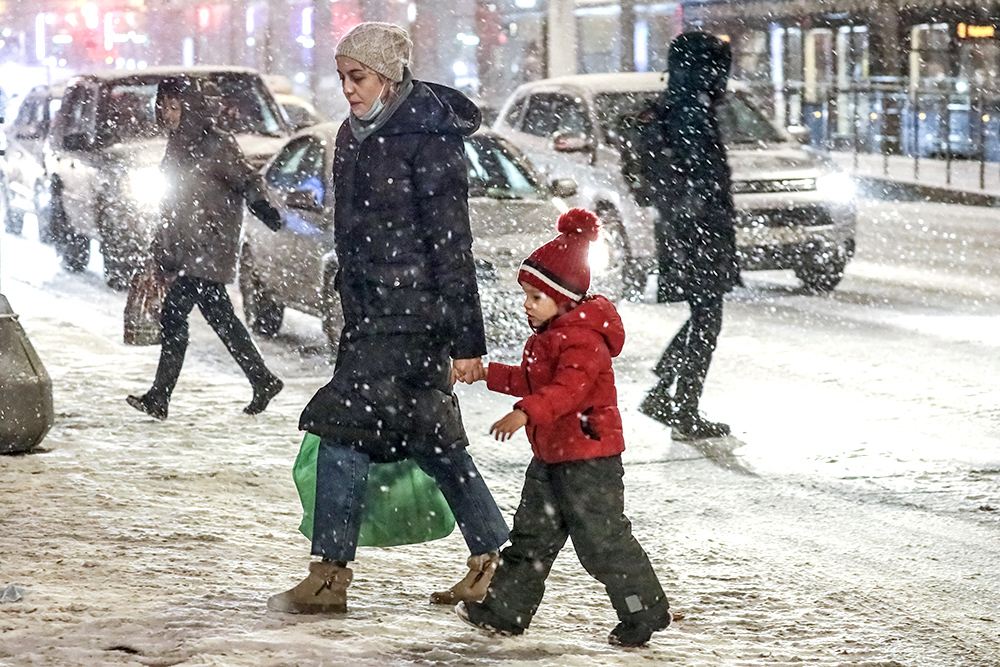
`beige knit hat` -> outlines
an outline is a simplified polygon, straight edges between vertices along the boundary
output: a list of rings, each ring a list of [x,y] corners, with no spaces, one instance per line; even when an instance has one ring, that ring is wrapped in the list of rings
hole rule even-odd
[[[394,24],[382,22],[363,22],[349,31],[337,45],[335,55],[348,57],[353,59],[395,82],[403,81],[403,68],[408,65],[412,49],[412,43],[406,30]]]

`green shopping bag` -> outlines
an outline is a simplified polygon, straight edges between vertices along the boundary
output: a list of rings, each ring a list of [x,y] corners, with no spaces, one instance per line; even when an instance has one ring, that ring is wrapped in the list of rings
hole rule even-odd
[[[455,528],[455,519],[436,482],[419,468],[411,459],[388,463],[374,463],[370,466],[361,527],[358,545],[383,547],[425,542],[448,536]],[[312,540],[318,453],[321,437],[307,432],[293,467],[293,477],[303,508],[303,518],[298,530]]]

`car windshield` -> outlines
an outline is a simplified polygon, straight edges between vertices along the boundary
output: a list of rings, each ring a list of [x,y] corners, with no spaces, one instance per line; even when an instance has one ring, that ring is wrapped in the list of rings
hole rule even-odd
[[[126,142],[145,139],[161,134],[162,130],[156,122],[155,107],[157,88],[162,76],[148,76],[112,83],[106,97],[106,105],[101,130],[108,143]],[[211,76],[211,80],[217,84],[222,93],[222,100],[219,125],[229,131],[236,133],[260,134],[270,136],[281,136],[284,127],[278,116],[278,112],[262,91],[262,84],[253,77],[232,73],[224,73]]]
[[[483,196],[499,199],[514,199],[533,198],[539,195],[537,181],[522,157],[511,148],[501,143],[496,137],[486,136],[472,136],[465,141],[469,180],[469,188],[470,196]]]
[[[720,116],[720,129],[724,142],[728,145],[751,143],[771,143],[783,141],[781,137],[771,124],[742,92],[730,92],[726,97]],[[596,110],[608,143],[614,144],[618,142],[617,129],[621,116],[636,111],[655,99],[660,94],[656,91],[634,91],[636,92],[602,93],[595,96]]]

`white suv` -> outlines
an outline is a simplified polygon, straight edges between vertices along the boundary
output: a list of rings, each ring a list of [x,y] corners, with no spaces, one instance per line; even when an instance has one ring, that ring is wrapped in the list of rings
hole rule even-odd
[[[733,179],[733,190],[737,213],[737,243],[742,267],[746,269],[792,269],[808,289],[828,292],[838,284],[855,247],[856,210],[853,180],[822,155],[780,134],[756,107],[747,91],[732,84],[720,119]],[[580,184],[575,204],[593,209],[602,217],[608,238],[622,258],[623,278],[636,292],[644,288],[646,275],[655,269],[654,209],[637,206],[621,174],[617,130],[620,118],[661,93],[666,87],[665,75],[657,73],[577,74],[521,85],[504,103],[492,128],[522,149],[538,168],[552,177],[570,175]]]

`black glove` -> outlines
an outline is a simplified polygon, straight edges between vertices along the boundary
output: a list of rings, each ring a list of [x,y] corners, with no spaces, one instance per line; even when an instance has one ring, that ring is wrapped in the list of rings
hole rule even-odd
[[[250,211],[270,229],[273,231],[278,231],[284,226],[279,211],[264,199],[262,199],[247,203]]]

